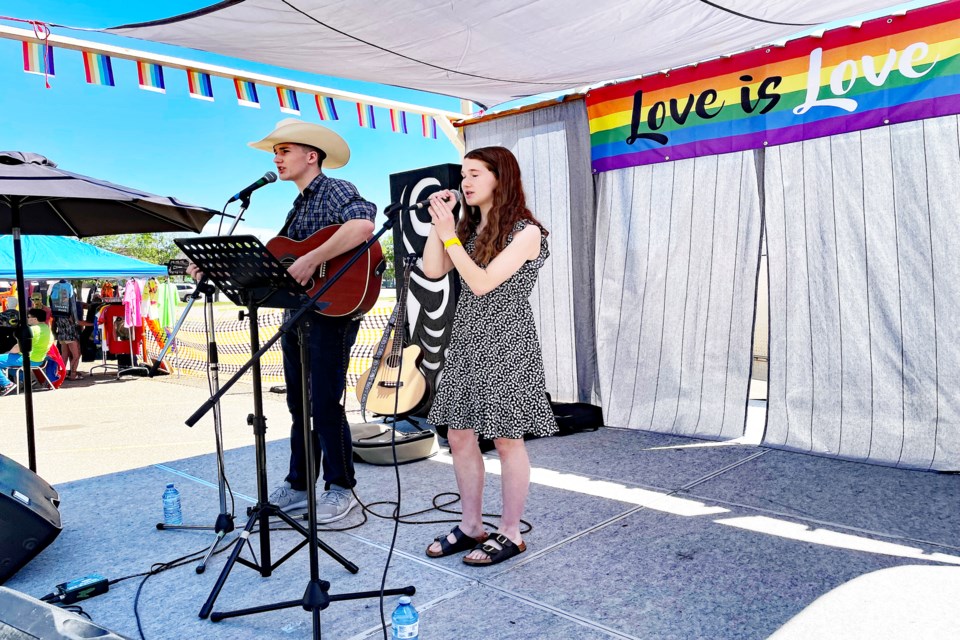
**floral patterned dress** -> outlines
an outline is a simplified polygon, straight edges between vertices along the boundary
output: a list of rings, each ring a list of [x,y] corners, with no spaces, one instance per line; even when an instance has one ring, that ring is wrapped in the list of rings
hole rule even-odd
[[[428,418],[431,423],[455,429],[474,429],[481,438],[521,438],[526,434],[544,436],[557,432],[557,426],[546,395],[542,354],[529,298],[539,272],[549,254],[546,238],[542,236],[539,257],[527,262],[505,282],[483,296],[476,296],[460,277],[461,289],[445,363],[440,375],[439,386]],[[531,222],[520,220],[506,242],[512,242],[513,236]],[[466,242],[466,252],[472,253],[476,240],[475,233]]]

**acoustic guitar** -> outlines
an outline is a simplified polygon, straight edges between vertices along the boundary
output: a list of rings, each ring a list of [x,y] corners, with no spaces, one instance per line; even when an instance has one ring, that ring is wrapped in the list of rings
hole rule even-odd
[[[395,324],[388,325],[386,332],[392,331],[392,335],[386,343],[386,348],[375,355],[373,366],[361,375],[356,386],[356,392],[363,409],[381,415],[403,415],[409,413],[419,406],[425,397],[427,386],[426,379],[419,369],[419,364],[422,359],[422,352],[419,346],[413,344],[403,349],[403,341],[407,293],[412,262],[406,266],[402,290],[398,290],[398,306]],[[373,383],[366,395],[366,401],[364,405],[364,391],[367,387],[371,372],[375,372]]]
[[[381,245],[376,241],[318,301],[330,303],[320,314],[337,317],[368,312],[375,304],[380,293],[382,273],[385,267]],[[282,236],[278,236],[266,242],[266,247],[287,269],[299,258],[325,243],[342,225],[337,224],[322,228],[304,240],[298,241]],[[335,257],[319,266],[313,278],[307,283],[308,295],[312,296],[317,291],[348,262],[355,252],[351,250]]]

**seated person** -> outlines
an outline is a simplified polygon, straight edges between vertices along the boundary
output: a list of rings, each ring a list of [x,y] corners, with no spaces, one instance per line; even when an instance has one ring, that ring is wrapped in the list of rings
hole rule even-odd
[[[39,363],[43,361],[54,341],[53,334],[50,327],[46,324],[47,314],[44,309],[37,308],[29,310],[27,320],[31,335],[30,363]],[[6,375],[6,369],[10,367],[18,367],[23,365],[23,359],[17,343],[10,352],[0,355],[0,395],[6,395],[10,393],[17,387]]]

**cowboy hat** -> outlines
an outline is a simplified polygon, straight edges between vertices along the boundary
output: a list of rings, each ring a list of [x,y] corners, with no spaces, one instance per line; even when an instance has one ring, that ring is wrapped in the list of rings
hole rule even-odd
[[[275,145],[282,143],[297,143],[312,146],[320,149],[327,155],[323,163],[324,168],[335,169],[343,166],[348,162],[350,155],[349,147],[342,137],[333,131],[321,125],[305,122],[292,118],[287,118],[278,122],[274,130],[260,141],[248,143],[252,147],[273,153]]]

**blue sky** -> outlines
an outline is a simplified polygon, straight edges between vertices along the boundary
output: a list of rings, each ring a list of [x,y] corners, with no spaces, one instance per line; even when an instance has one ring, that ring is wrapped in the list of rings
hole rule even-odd
[[[263,137],[286,115],[279,111],[274,91],[260,88],[261,109],[238,106],[231,81],[213,77],[214,103],[189,98],[184,71],[165,69],[166,95],[139,89],[134,62],[114,59],[115,87],[86,85],[80,52],[56,49],[56,77],[51,79],[51,89],[44,89],[43,77],[22,72],[21,42],[0,38],[0,149],[30,151],[45,155],[63,168],[219,210],[230,196],[273,168],[270,154],[249,148],[246,143]],[[423,138],[416,129],[407,135],[390,132],[386,111],[377,110],[381,129],[359,129],[354,113],[341,108],[341,119],[329,125],[347,140],[353,153],[349,165],[330,174],[352,181],[381,211],[389,202],[389,174],[446,162],[459,163],[459,154],[442,133],[437,140]],[[160,2],[41,0],[5,0],[0,6],[0,15],[85,27],[103,27],[167,17],[212,4],[215,0],[168,0]],[[459,100],[380,85],[307,74],[194,51],[89,32],[55,29],[55,34],[191,59],[375,96],[459,111]],[[246,229],[268,239],[279,226],[296,192],[293,184],[277,182],[256,192],[246,216]],[[300,94],[302,119],[319,122],[310,96]],[[900,5],[905,8],[927,4],[932,0],[917,0]],[[4,22],[24,29],[29,25]],[[868,15],[884,15],[889,9]],[[236,203],[228,211],[237,212]]]
[[[166,95],[139,89],[136,68],[132,61],[113,59],[116,87],[87,85],[79,51],[55,49],[55,77],[50,79],[51,89],[45,89],[43,77],[22,71],[22,44],[18,41],[0,38],[0,149],[30,151],[44,155],[66,169],[220,210],[229,197],[273,168],[271,154],[246,146],[270,132],[278,121],[291,116],[279,111],[275,92],[271,88],[259,87],[261,109],[238,106],[231,81],[213,77],[214,103],[189,98],[185,72],[165,68]],[[377,109],[378,130],[358,128],[355,112],[341,109],[340,120],[330,124],[351,146],[352,158],[348,165],[329,174],[352,181],[381,211],[389,202],[389,174],[460,159],[456,149],[441,132],[436,140],[423,138],[418,128],[405,135],[391,132],[387,112]],[[169,0],[159,3],[101,0],[92,3],[62,0],[5,0],[0,6],[0,15],[87,27],[104,27],[166,17],[212,4],[214,0]],[[370,95],[459,111],[459,101],[431,94],[302,73],[148,42],[55,28],[53,34],[201,61]],[[268,239],[281,225],[297,190],[293,184],[279,181],[254,193],[246,218],[248,230]],[[302,120],[320,122],[311,97],[299,93]],[[6,21],[6,25],[29,29],[29,25]],[[227,212],[237,213],[239,204],[233,203]]]

